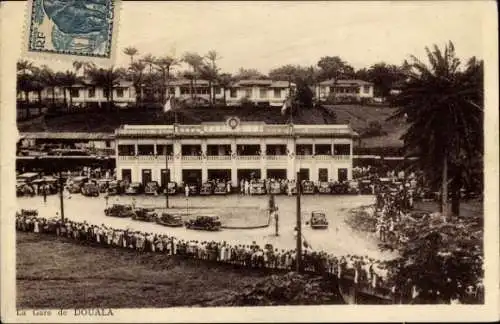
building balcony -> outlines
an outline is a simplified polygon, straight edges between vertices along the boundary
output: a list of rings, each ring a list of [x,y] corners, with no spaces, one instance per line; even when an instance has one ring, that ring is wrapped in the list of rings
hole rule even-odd
[[[184,161],[198,161],[202,160],[202,156],[198,155],[194,155],[192,156],[188,155],[184,155],[180,158]]]
[[[214,161],[222,161],[231,160],[231,156],[229,155],[208,155],[207,158],[207,160]]]
[[[254,161],[262,159],[260,155],[238,155],[237,158],[237,160],[254,160]]]
[[[351,159],[351,155],[333,155],[333,158],[336,160],[349,160]]]
[[[266,159],[268,160],[277,161],[285,161],[289,158],[288,157],[287,155],[266,155]]]

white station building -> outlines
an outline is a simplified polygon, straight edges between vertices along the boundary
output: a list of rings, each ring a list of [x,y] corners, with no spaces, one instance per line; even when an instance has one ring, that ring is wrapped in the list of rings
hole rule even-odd
[[[181,183],[195,183],[200,184],[212,179],[230,180],[233,187],[238,187],[240,179],[296,179],[296,173],[300,172],[302,180],[323,181],[352,180],[353,138],[358,136],[349,125],[289,125],[267,124],[263,122],[241,122],[237,117],[231,117],[225,122],[208,122],[197,125],[123,125],[115,131],[117,179],[146,183],[150,181],[157,181],[164,187],[166,180]]]

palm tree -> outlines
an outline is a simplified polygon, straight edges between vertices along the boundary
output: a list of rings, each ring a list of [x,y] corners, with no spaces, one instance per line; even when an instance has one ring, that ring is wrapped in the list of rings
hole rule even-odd
[[[192,69],[192,78],[194,87],[196,90],[196,83],[197,77],[199,73],[199,70],[203,63],[203,57],[198,54],[199,53],[191,52],[186,52],[183,56],[183,61],[190,65]],[[193,93],[191,90],[191,96],[193,100],[194,98]]]
[[[144,78],[143,76],[146,66],[143,62],[139,61],[135,61],[137,62],[133,62],[129,68],[130,76],[134,86],[136,93],[136,99],[139,107],[143,97],[143,82]]]
[[[33,67],[32,72],[32,79],[33,77],[32,83],[33,91],[37,91],[36,92],[38,96],[38,115],[42,115],[42,92],[44,88],[45,90],[46,84],[42,74],[42,70],[38,67]]]
[[[157,67],[158,65],[158,70],[161,72],[162,76],[162,87],[161,96],[162,104],[165,100],[164,96],[166,91],[169,96],[170,94],[169,84],[170,78],[170,71],[173,66],[178,64],[178,62],[176,58],[169,56],[159,58],[156,62]]]
[[[227,105],[226,98],[226,89],[228,89],[232,83],[233,79],[231,75],[232,74],[225,73],[218,75],[218,82],[222,89],[223,93],[223,101],[225,106]]]
[[[62,88],[63,86],[65,104],[67,104],[66,99],[66,93],[68,90],[69,94],[69,109],[71,109],[72,105],[72,95],[71,90],[73,86],[77,84],[80,80],[74,72],[70,71],[66,71],[65,73],[60,74],[59,82],[60,80],[61,84]]]
[[[396,103],[400,107],[391,119],[401,118],[406,115],[410,125],[407,131],[403,136],[407,152],[415,151],[421,154],[417,163],[425,171],[427,176],[436,183],[441,182],[441,207],[444,218],[448,216],[448,177],[451,172],[458,182],[459,172],[467,162],[472,161],[482,154],[482,121],[483,117],[482,94],[482,64],[477,64],[474,60],[470,61],[465,72],[459,69],[460,61],[455,55],[453,43],[449,42],[442,52],[435,44],[432,51],[426,48],[429,65],[425,64],[417,58],[412,56],[411,70],[407,73],[407,80],[403,85],[402,92],[396,99]],[[452,172],[448,171],[452,165]]]
[[[93,83],[97,86],[102,87],[105,92],[107,103],[107,108],[111,109],[113,102],[113,90],[115,86],[119,84],[119,81],[122,76],[123,71],[119,69],[115,69],[113,66],[107,69],[99,68],[95,68],[89,71],[89,75]]]
[[[55,72],[46,65],[43,65],[40,72],[40,75],[46,85],[51,88],[52,100],[52,108],[55,108],[55,88],[59,86],[60,84],[58,77]]]
[[[138,50],[134,47],[126,47],[123,51],[124,54],[130,56],[130,64],[131,66],[134,62],[133,57],[138,54]]]
[[[26,102],[29,103],[29,93],[31,90],[31,83],[32,79],[30,75],[32,73],[34,66],[32,62],[25,60],[19,60],[16,65],[18,85],[18,92],[24,92]]]
[[[222,58],[217,51],[213,50],[210,50],[205,56],[205,58],[209,60],[211,65],[207,72],[208,72],[208,76],[210,92],[210,96],[212,96],[212,82],[216,80],[217,79],[218,71],[219,70],[216,65],[216,61],[221,59]],[[210,99],[211,104],[215,103],[215,93]]]

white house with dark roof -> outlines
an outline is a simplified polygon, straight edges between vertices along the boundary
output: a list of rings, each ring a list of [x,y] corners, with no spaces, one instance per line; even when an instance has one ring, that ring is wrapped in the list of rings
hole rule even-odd
[[[364,98],[370,98],[370,99],[374,97],[374,87],[373,83],[361,80],[327,80],[320,83],[316,88],[315,94],[316,98],[322,101],[326,100],[330,95],[334,94],[338,98],[346,97],[353,98],[360,100]]]
[[[239,105],[242,100],[246,99],[257,104],[268,104],[271,106],[282,106],[290,91],[290,88],[294,89],[296,85],[287,81],[261,80],[241,80],[232,84],[230,88],[226,90],[226,100],[228,105]]]

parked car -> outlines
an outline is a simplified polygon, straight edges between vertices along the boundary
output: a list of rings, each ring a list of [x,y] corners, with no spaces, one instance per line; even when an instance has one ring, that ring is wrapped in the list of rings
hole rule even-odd
[[[123,193],[122,186],[120,185],[120,181],[116,180],[114,181],[110,181],[108,185],[108,194],[111,195],[118,195]]]
[[[138,207],[134,209],[134,214],[132,215],[132,219],[135,220],[150,222],[155,221],[158,215],[157,214],[154,208],[146,207]]]
[[[131,217],[135,215],[135,213],[131,205],[113,204],[112,206],[105,209],[104,211],[106,216],[118,217],[123,218],[127,217]]]
[[[198,216],[194,219],[191,219],[186,222],[185,223],[186,228],[190,229],[201,230],[216,231],[220,230],[221,226],[221,222],[218,216],[214,216],[210,215],[211,216]]]
[[[164,226],[175,227],[181,227],[184,225],[182,219],[181,215],[177,214],[166,213],[162,213],[159,217],[156,218],[156,223]]]
[[[330,182],[322,181],[318,183],[318,192],[321,194],[330,194],[332,191],[332,185]]]
[[[97,183],[92,182],[88,182],[84,184],[83,185],[81,191],[82,195],[87,196],[91,196],[95,197],[99,196],[99,188],[97,184]]]
[[[144,191],[145,194],[152,194],[154,195],[158,193],[159,191],[159,185],[157,181],[151,181],[146,184]]]
[[[200,189],[200,195],[212,195],[214,191],[214,187],[212,183],[210,182],[205,182],[207,183],[203,183]]]
[[[251,194],[258,195],[262,195],[266,194],[266,190],[265,183],[262,181],[257,181],[253,183],[252,182],[250,189]]]
[[[349,186],[347,183],[343,182],[335,182],[332,187],[332,193],[335,194],[345,194],[349,193]]]
[[[315,187],[314,182],[310,181],[311,180],[306,180],[302,182],[302,193],[305,194],[314,194],[315,192]]]
[[[38,186],[38,193],[39,195],[43,195],[45,189],[45,194],[48,195],[54,194],[58,192],[58,183],[57,185],[58,179],[50,176],[46,176],[40,179],[37,179],[31,182],[31,185],[34,185]]]
[[[348,182],[348,193],[351,194],[356,194],[356,195],[360,193],[359,184],[359,182],[354,180],[352,180]]]
[[[73,194],[80,193],[83,186],[83,184],[87,183],[89,179],[87,176],[76,176],[78,177],[71,178],[69,179],[68,190],[69,192]]]
[[[129,195],[133,195],[140,194],[143,192],[143,187],[141,183],[139,182],[132,182],[125,190],[125,194]]]
[[[328,221],[327,221],[325,212],[321,211],[314,211],[311,213],[310,224],[311,228],[316,229],[324,229],[328,228]]]
[[[199,193],[199,188],[197,184],[188,184],[189,191],[189,195],[191,196],[194,195],[198,195]]]
[[[227,183],[223,182],[219,182],[218,184],[217,182],[214,188],[214,192],[213,193],[217,195],[224,195],[228,193],[227,190]]]
[[[167,186],[168,186],[168,194],[170,195],[174,195],[178,193],[178,187],[176,182],[169,182]],[[163,192],[165,195],[166,191],[166,189],[164,186],[163,188]]]
[[[111,181],[110,179],[100,179],[96,181],[99,188],[99,192],[101,193],[105,193],[108,189]]]
[[[282,194],[283,192],[282,187],[280,182],[274,181],[270,183],[270,193],[273,194]]]

